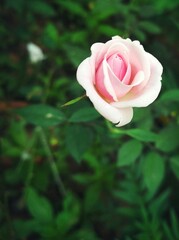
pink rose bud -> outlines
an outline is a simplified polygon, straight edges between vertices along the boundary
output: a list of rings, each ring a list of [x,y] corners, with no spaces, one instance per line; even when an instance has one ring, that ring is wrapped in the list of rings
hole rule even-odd
[[[139,41],[132,41],[129,39],[123,39],[119,36],[115,36],[109,41],[105,43],[96,43],[91,46],[91,56],[85,59],[79,66],[77,70],[77,79],[81,86],[86,90],[86,94],[89,98],[98,112],[107,119],[112,122],[118,127],[128,124],[131,120],[133,116],[133,107],[145,107],[152,103],[157,97],[161,89],[161,77],[163,70],[163,68],[159,61],[152,55],[144,50],[143,46],[141,45]]]

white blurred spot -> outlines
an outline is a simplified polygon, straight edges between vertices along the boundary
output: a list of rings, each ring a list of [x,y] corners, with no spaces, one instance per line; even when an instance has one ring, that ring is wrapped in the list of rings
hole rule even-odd
[[[44,54],[43,53],[42,49],[33,43],[28,43],[27,46],[27,50],[29,54],[30,61],[33,63],[36,63],[45,59],[46,58]]]
[[[46,118],[52,118],[53,116],[51,113],[47,113],[46,116]]]

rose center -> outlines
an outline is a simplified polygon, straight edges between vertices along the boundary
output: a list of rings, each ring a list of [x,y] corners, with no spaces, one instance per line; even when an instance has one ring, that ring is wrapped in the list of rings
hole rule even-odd
[[[126,73],[127,69],[126,63],[125,62],[120,55],[116,54],[115,54],[111,56],[107,59],[108,66],[109,65],[115,75],[116,75],[119,80],[122,80],[124,77]]]

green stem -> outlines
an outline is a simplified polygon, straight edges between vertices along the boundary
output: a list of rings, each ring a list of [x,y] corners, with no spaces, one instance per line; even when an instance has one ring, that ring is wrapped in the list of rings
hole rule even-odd
[[[48,159],[53,175],[55,181],[57,185],[59,192],[64,196],[66,195],[66,191],[63,183],[59,174],[59,172],[57,166],[53,157],[53,155],[49,146],[46,135],[45,134],[45,133],[41,127],[38,127],[37,129],[40,135],[42,143]]]
[[[33,133],[32,139],[31,140],[27,146],[25,150],[25,153],[29,154],[31,154],[28,156],[30,156],[30,159],[26,160],[25,161],[29,161],[28,173],[25,181],[25,187],[27,188],[30,184],[33,177],[34,163],[33,156],[32,152],[30,153],[31,150],[35,144],[37,139],[37,134],[36,129]],[[19,167],[18,168],[20,172],[22,168],[23,163],[24,164],[24,160],[21,160]]]
[[[28,172],[25,183],[25,188],[28,188],[30,186],[32,178],[33,178],[34,163],[33,159],[28,160],[30,161],[29,164],[30,164],[29,167]]]
[[[73,104],[77,102],[86,97],[86,95],[82,95],[82,96],[76,98],[69,101],[62,105],[61,106],[61,107],[65,107]]]

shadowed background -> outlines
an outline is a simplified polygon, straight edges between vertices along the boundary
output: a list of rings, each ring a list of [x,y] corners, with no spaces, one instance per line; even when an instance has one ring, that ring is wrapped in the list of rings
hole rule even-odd
[[[179,209],[178,205],[179,197],[178,191],[179,169],[179,83],[178,78],[179,74],[178,61],[179,56],[178,43],[179,18],[178,14],[179,4],[177,0],[168,1],[164,0],[135,0],[131,1],[109,0],[53,0],[49,1],[39,0],[5,0],[1,3],[0,12],[0,36],[1,40],[0,73],[0,239],[15,240],[47,239],[54,240],[179,240]],[[130,124],[119,129],[103,119],[95,110],[87,98],[77,99],[62,107],[66,102],[84,95],[84,91],[76,81],[76,70],[81,61],[90,55],[90,46],[96,42],[106,42],[116,35],[134,40],[139,40],[146,50],[158,58],[164,68],[162,90],[158,99],[150,106],[146,108],[134,109],[134,118]],[[35,44],[41,53],[41,58],[34,62],[30,57],[27,47],[29,43]]]

